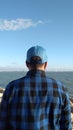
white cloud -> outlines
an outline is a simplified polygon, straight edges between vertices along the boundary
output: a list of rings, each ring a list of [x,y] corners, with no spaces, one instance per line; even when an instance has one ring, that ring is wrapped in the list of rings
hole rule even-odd
[[[4,31],[3,30],[9,31],[10,30],[16,31],[14,30],[20,30],[28,28],[37,26],[37,25],[45,23],[43,21],[39,20],[37,22],[33,22],[32,19],[23,19],[19,18],[14,20],[0,19],[0,30]]]

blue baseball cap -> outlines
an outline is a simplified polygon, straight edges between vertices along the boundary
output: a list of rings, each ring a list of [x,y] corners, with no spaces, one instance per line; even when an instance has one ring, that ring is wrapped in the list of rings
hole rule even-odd
[[[36,45],[38,46],[34,46],[30,48],[27,52],[27,56],[26,61],[29,63],[33,63],[34,62],[38,64],[41,64],[47,62],[47,58],[46,51],[43,47]],[[32,60],[32,57],[35,57],[36,56],[40,57],[40,61],[39,59],[37,62]]]

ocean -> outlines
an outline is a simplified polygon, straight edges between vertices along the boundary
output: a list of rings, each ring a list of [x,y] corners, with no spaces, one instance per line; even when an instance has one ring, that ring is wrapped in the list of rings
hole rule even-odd
[[[48,76],[57,80],[59,80],[65,84],[68,90],[70,96],[73,97],[73,72],[47,72],[47,74]],[[6,85],[11,81],[15,79],[21,78],[21,77],[25,76],[27,72],[17,72],[19,71],[15,72],[16,71],[12,72],[0,72],[0,87],[5,88],[6,88]]]

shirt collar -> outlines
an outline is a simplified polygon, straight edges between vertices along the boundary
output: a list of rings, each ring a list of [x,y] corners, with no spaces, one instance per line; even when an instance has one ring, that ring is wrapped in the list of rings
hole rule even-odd
[[[40,76],[44,77],[46,75],[45,72],[46,71],[38,70],[31,70],[27,72],[27,76]]]

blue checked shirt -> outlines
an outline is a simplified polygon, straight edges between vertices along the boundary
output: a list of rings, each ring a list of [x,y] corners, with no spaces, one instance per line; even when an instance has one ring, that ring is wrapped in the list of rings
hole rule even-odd
[[[27,72],[26,76],[16,80],[9,83],[5,90],[1,104],[0,113],[0,130],[71,130],[71,111],[69,97],[65,87],[64,87],[62,83],[48,77],[46,75],[44,71],[32,71],[32,70]]]

